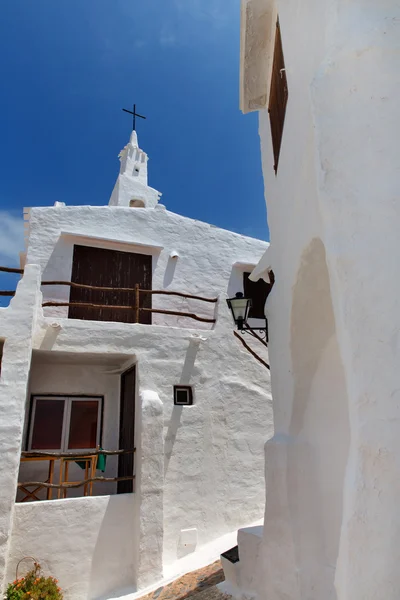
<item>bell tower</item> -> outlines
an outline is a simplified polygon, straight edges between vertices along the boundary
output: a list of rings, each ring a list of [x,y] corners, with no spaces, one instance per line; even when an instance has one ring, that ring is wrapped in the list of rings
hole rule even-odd
[[[147,168],[148,156],[144,151],[139,148],[137,134],[134,129],[131,134],[129,142],[119,154],[120,163],[120,172],[116,182],[109,202],[109,206],[116,206],[138,208],[154,208],[157,204],[161,196],[160,192],[148,186],[148,173]]]

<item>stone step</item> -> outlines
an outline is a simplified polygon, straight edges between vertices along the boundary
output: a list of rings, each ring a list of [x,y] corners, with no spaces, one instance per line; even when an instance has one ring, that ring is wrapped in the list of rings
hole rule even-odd
[[[221,555],[221,562],[225,577],[225,582],[219,586],[221,590],[237,598],[256,599],[256,569],[263,532],[263,526],[256,526],[240,529],[238,532],[238,546],[232,548]]]

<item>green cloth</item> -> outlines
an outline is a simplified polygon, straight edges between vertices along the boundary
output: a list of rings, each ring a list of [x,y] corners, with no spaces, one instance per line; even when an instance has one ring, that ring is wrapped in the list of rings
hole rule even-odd
[[[98,470],[104,473],[106,468],[107,456],[104,454],[100,454],[98,455],[97,466],[97,470]]]
[[[98,455],[97,464],[97,469],[95,470],[98,470],[104,473],[106,468],[107,456],[104,454],[100,454]],[[82,469],[84,470],[86,468],[87,462],[85,461],[75,461],[78,466]],[[100,450],[104,450],[101,447]]]

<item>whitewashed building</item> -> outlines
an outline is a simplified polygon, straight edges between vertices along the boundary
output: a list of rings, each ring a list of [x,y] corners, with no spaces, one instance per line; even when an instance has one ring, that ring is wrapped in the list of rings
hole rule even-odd
[[[60,583],[68,600],[98,599],[132,594],[165,578],[201,566],[217,557],[237,528],[261,519],[264,505],[263,446],[267,430],[272,436],[272,412],[268,372],[260,379],[258,364],[233,336],[233,325],[225,299],[246,287],[255,297],[254,323],[259,323],[269,285],[251,284],[247,278],[268,244],[174,214],[158,203],[161,194],[147,185],[147,155],[139,148],[135,131],[120,156],[122,167],[108,206],[68,206],[58,203],[48,208],[32,208],[25,211],[26,251],[21,256],[23,275],[8,308],[0,309],[1,368],[0,395],[0,576],[3,583],[15,578],[15,566],[23,556],[34,556]]]
[[[233,566],[230,580],[239,597],[273,600],[397,600],[400,596],[400,391],[399,346],[400,169],[397,133],[400,129],[400,4],[392,0],[302,0],[244,0],[242,5],[241,54],[241,107],[244,112],[258,110],[262,157],[271,245],[252,278],[256,279],[272,267],[277,281],[266,305],[269,327],[275,434],[266,445],[266,507],[264,528],[239,532],[239,563]]]

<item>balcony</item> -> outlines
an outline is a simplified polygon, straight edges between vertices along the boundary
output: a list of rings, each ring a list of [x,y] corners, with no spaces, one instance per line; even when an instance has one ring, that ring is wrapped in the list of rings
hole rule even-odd
[[[40,452],[21,452],[21,471],[26,464],[32,467],[32,463],[46,464],[47,476],[43,481],[18,481],[18,487],[17,502],[24,502],[67,498],[68,490],[78,491],[78,496],[94,496],[94,484],[109,483],[133,482],[136,475],[130,475],[111,477],[98,476],[97,471],[104,471],[108,456],[129,456],[133,468],[133,457],[136,449],[109,451],[98,448],[92,452],[70,452],[64,453]],[[70,479],[70,466],[73,472],[74,480]],[[77,478],[78,466],[83,476]]]
[[[216,308],[218,301],[217,297],[211,298],[185,292],[166,290],[141,289],[138,283],[133,288],[125,287],[113,287],[80,283],[69,281],[42,281],[44,317],[50,317],[75,319],[91,321],[99,321],[118,322],[193,328],[195,322],[196,328],[212,329],[216,322]],[[16,273],[23,274],[23,269],[13,269],[5,267],[0,267],[0,272]],[[92,301],[81,301],[75,292],[81,292]],[[15,291],[0,291],[0,296],[14,296]],[[70,289],[69,295],[65,294],[64,289]]]
[[[129,354],[49,351],[33,349],[32,355],[25,418],[24,434],[18,479],[17,502],[70,499],[88,496],[106,496],[134,493],[135,469],[137,384],[135,355]]]

